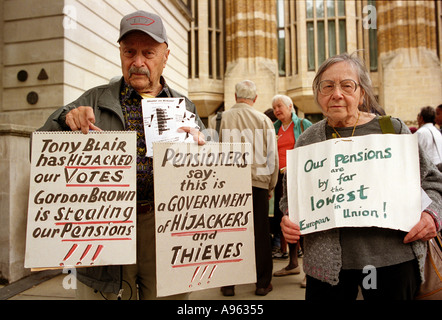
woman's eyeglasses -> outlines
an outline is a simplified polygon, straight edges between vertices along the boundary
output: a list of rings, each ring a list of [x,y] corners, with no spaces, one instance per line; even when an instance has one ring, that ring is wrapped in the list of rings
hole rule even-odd
[[[334,81],[328,80],[324,80],[319,83],[318,88],[319,92],[324,95],[330,95],[335,91],[336,87],[339,87],[342,93],[346,95],[350,95],[354,93],[357,89],[359,85],[355,81],[350,79],[345,79],[347,80],[344,80],[339,83],[335,83]]]

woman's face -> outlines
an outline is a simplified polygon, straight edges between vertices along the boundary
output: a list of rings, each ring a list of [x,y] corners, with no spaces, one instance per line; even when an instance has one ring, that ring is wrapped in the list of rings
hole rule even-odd
[[[272,106],[275,115],[277,119],[284,123],[291,121],[292,116],[291,115],[291,110],[290,106],[286,106],[280,99],[274,102]]]
[[[357,73],[351,64],[344,62],[338,62],[329,67],[322,75],[320,81],[329,80],[335,83],[335,89],[331,94],[325,95],[320,92],[317,93],[318,97],[317,99],[324,115],[326,116],[333,125],[347,126],[354,125],[354,120],[352,119],[358,117],[358,108],[363,102],[365,92],[363,90],[359,85],[359,81]],[[344,80],[352,80],[358,85],[355,91],[349,94],[344,94],[339,85]]]

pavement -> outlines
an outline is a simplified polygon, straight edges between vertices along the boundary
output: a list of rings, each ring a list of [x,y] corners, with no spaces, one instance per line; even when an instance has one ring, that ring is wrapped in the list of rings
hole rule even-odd
[[[75,300],[76,292],[72,289],[64,289],[63,282],[68,280],[68,275],[60,270],[34,272],[29,276],[18,281],[4,286],[0,286],[0,300]],[[272,282],[273,290],[265,296],[259,296],[255,295],[255,284],[248,284],[235,286],[235,296],[231,297],[224,297],[221,293],[219,288],[201,290],[192,292],[189,298],[191,300],[292,300],[304,300],[305,290],[300,284],[304,277],[304,273],[301,270],[301,274],[281,277],[273,277]],[[273,259],[273,272],[281,269],[287,265],[289,259]],[[298,261],[302,266],[302,257]]]

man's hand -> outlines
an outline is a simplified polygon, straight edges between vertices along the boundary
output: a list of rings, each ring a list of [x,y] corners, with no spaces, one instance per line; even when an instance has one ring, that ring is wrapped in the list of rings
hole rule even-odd
[[[66,116],[66,123],[72,131],[76,131],[81,130],[85,135],[91,130],[102,131],[101,129],[95,126],[95,117],[92,108],[87,106],[81,106],[74,109],[69,112]]]
[[[199,131],[198,129],[190,127],[181,127],[177,130],[181,132],[186,132],[191,134],[196,142],[199,144],[197,145],[203,145],[206,143],[205,139],[204,134]]]

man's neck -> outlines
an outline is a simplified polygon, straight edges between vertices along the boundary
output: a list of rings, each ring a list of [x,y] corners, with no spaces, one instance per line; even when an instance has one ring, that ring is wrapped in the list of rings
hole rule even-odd
[[[151,99],[157,97],[155,96],[150,94],[144,93],[138,93],[142,98],[147,99]]]
[[[154,86],[150,88],[145,88],[141,90],[138,90],[132,87],[141,97],[148,97],[152,98],[156,97],[161,93],[165,86],[165,81],[163,77],[161,77],[159,83]],[[126,85],[130,86],[131,87],[130,85],[126,83]]]
[[[254,105],[254,101],[250,99],[242,98],[237,98],[236,102],[239,103],[244,103],[249,105],[252,106]]]

